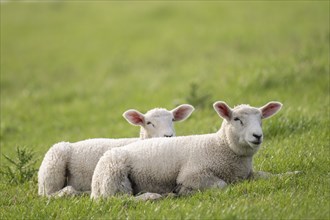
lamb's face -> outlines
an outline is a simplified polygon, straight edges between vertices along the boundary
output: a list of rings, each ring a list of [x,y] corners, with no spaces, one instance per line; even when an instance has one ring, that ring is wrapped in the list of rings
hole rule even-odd
[[[144,132],[145,138],[162,137],[170,137],[175,136],[174,122],[174,118],[171,112],[164,109],[157,109],[157,111],[149,111],[149,112],[145,114],[145,121],[143,125],[141,125],[144,130]]]
[[[222,126],[222,129],[232,150],[239,155],[250,156],[256,153],[260,147],[260,146],[263,141],[262,120],[271,116],[280,110],[282,104],[277,102],[271,102],[263,107],[259,108],[252,107],[248,105],[242,105],[238,106],[233,109],[229,107],[223,102],[217,102],[213,105],[215,109],[220,116],[225,119]]]
[[[126,111],[123,115],[128,122],[132,124],[141,126],[140,138],[145,139],[145,138],[162,137],[171,137],[175,136],[175,131],[173,122],[180,121],[184,120],[190,116],[194,109],[192,105],[183,104],[174,109],[170,111],[165,109],[160,108],[156,108],[149,111],[145,114],[140,113],[136,110],[130,110]]]
[[[261,113],[258,109],[245,106],[244,108],[238,110],[234,109],[232,113],[232,116],[228,122],[227,120],[226,127],[227,137],[230,137],[231,141],[236,146],[240,148],[240,151],[244,152],[244,154],[251,155],[255,153],[259,148],[263,140],[262,124],[261,119]]]

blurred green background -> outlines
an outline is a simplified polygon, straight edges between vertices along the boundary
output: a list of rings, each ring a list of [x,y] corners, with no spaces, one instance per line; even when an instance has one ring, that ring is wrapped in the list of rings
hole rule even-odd
[[[180,103],[186,102],[191,91],[191,84],[198,84],[198,93],[211,95],[206,105],[209,109],[214,101],[223,100],[232,106],[241,103],[249,103],[253,105],[262,105],[271,100],[283,101],[286,109],[306,108],[313,114],[312,108],[323,109],[329,107],[329,21],[328,2],[109,2],[105,1],[93,2],[65,2],[59,1],[50,3],[13,3],[1,4],[1,132],[2,146],[13,145],[30,145],[39,149],[41,144],[49,144],[63,139],[72,141],[90,137],[120,137],[133,136],[138,133],[136,128],[129,126],[120,115],[128,108],[135,108],[144,112],[153,107],[164,107],[169,109]],[[200,128],[177,129],[179,134],[202,133],[209,132],[211,126],[219,127],[213,123],[204,125]],[[200,118],[217,118],[213,112]]]
[[[184,135],[214,132],[220,127],[221,121],[212,108],[212,103],[221,99],[232,106],[245,103],[258,107],[272,100],[280,101],[285,105],[281,113],[264,123],[265,137],[264,150],[259,153],[255,163],[257,168],[273,171],[281,171],[297,169],[311,171],[321,167],[321,173],[328,176],[317,186],[327,190],[323,182],[329,180],[329,71],[329,1],[208,1],[204,2],[188,1],[94,1],[72,1],[36,2],[10,1],[1,3],[1,153],[14,157],[16,147],[26,147],[36,152],[40,163],[44,154],[52,144],[61,141],[75,141],[96,137],[138,137],[138,128],[129,125],[121,116],[124,111],[131,108],[144,112],[157,106],[171,109],[180,104],[187,103],[195,105],[197,109],[188,120],[176,125],[177,135]],[[329,202],[324,202],[320,217],[329,216]],[[304,217],[308,209],[298,209],[293,217]],[[1,164],[5,163],[1,155]]]

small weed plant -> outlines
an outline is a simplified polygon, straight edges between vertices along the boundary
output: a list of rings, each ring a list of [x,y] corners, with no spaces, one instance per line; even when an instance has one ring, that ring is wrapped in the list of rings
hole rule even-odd
[[[25,182],[30,181],[37,172],[38,170],[34,168],[35,163],[38,161],[34,159],[34,153],[24,148],[20,149],[18,146],[16,149],[16,154],[17,158],[16,159],[12,159],[6,155],[3,155],[7,161],[11,164],[11,166],[7,165],[1,168],[0,173],[1,176],[3,176],[3,180],[7,180],[8,183],[13,184],[21,184]]]
[[[210,106],[209,100],[210,98],[210,94],[200,92],[200,86],[196,83],[194,82],[190,84],[190,88],[188,96],[186,98],[187,103],[189,103],[196,107],[197,108],[204,108],[208,106]]]

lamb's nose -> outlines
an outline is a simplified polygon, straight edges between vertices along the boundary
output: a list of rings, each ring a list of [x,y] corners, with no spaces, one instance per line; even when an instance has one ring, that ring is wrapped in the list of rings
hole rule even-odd
[[[174,135],[172,134],[170,135],[164,135],[164,137],[172,137]]]
[[[253,134],[253,136],[259,140],[261,139],[262,135]]]

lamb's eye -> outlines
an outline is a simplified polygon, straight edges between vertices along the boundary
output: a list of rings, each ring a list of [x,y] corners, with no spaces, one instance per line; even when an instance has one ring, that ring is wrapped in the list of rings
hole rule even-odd
[[[235,116],[234,121],[239,121],[242,126],[243,124],[243,123],[241,119],[237,117],[236,118]]]
[[[145,124],[149,125],[153,125],[151,126],[155,127],[154,124],[149,121]]]

